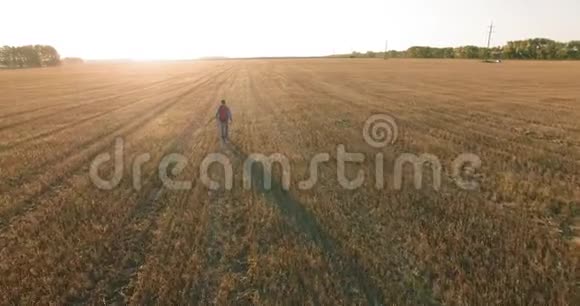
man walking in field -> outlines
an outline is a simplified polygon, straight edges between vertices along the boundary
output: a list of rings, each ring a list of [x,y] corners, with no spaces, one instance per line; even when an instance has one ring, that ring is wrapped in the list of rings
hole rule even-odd
[[[221,104],[218,109],[216,113],[216,120],[218,124],[218,127],[220,134],[222,144],[224,144],[228,142],[229,141],[228,136],[228,126],[232,121],[232,117],[230,109],[226,106],[226,102],[225,100],[221,100]]]

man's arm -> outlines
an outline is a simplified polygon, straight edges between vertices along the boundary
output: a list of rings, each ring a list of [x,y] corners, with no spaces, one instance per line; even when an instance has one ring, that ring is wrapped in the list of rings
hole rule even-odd
[[[233,121],[232,114],[229,108],[227,109],[228,113],[228,117],[230,122],[232,122]]]

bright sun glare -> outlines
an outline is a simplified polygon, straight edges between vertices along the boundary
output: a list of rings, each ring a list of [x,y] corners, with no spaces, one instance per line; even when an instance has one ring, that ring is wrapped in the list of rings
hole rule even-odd
[[[283,1],[250,0],[244,1],[222,0],[203,1],[199,0],[134,0],[118,1],[112,0],[90,1],[56,0],[52,1],[20,0],[2,3],[2,11],[12,13],[1,15],[0,29],[10,29],[19,24],[18,31],[0,31],[0,43],[10,45],[46,44],[55,46],[63,56],[75,56],[91,59],[124,58],[143,59],[188,59],[204,56],[250,57],[255,56],[310,56],[357,51],[382,51],[388,39],[390,49],[402,50],[414,45],[427,45],[437,47],[468,45],[482,46],[485,42],[487,25],[493,19],[498,27],[492,44],[501,45],[510,40],[532,37],[548,37],[561,41],[576,39],[574,29],[580,28],[580,20],[575,15],[580,7],[576,0],[557,0],[570,9],[558,11],[557,16],[540,1],[507,2],[502,0],[472,1],[450,0],[440,1],[420,0],[411,2],[388,0],[363,0],[356,2],[341,0],[305,0]],[[35,21],[22,23],[23,11],[27,19]],[[526,13],[514,15],[513,11],[521,11]]]

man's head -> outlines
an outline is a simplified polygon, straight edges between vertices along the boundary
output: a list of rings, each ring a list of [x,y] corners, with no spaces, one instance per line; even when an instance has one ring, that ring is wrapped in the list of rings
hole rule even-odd
[[[225,100],[221,100],[221,104],[224,105],[226,104],[226,101]]]

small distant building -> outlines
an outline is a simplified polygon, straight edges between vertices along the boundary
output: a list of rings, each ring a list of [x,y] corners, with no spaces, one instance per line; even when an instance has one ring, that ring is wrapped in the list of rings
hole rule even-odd
[[[66,65],[73,65],[84,64],[84,60],[80,58],[76,57],[68,57],[63,59],[62,58],[62,63]]]

